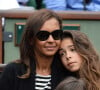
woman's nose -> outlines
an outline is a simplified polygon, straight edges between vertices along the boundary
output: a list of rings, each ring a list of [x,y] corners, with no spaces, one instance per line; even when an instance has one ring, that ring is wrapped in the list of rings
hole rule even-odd
[[[53,36],[51,35],[50,34],[47,40],[51,42],[55,41],[54,40]]]

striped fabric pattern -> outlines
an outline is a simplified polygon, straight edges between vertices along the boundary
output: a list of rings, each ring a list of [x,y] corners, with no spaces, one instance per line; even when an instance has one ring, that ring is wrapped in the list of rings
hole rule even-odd
[[[51,75],[44,76],[42,75],[36,74],[35,81],[35,90],[51,90]]]

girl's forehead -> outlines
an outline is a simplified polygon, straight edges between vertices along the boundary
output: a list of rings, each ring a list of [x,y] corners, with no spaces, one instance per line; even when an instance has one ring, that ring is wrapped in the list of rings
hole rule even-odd
[[[73,42],[71,38],[66,38],[62,40],[61,43],[61,47],[72,45],[73,45]]]

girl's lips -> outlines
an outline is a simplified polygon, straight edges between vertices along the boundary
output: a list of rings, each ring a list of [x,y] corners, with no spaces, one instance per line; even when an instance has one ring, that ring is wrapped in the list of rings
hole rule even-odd
[[[71,66],[75,63],[77,62],[70,62],[69,61],[68,66]]]

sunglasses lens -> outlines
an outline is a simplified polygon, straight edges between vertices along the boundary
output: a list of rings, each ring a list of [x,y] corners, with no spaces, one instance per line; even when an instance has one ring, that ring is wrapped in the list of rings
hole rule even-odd
[[[41,31],[36,34],[37,38],[41,41],[43,41],[47,40],[49,36],[49,32],[45,31]]]
[[[61,30],[54,30],[56,31],[52,32],[52,35],[55,40],[57,40],[61,39],[63,31]]]
[[[37,38],[41,41],[43,41],[47,40],[50,34],[51,34],[54,40],[60,40],[62,36],[63,31],[61,30],[57,30],[53,31],[52,33],[50,33],[46,31],[40,31],[36,34]]]

